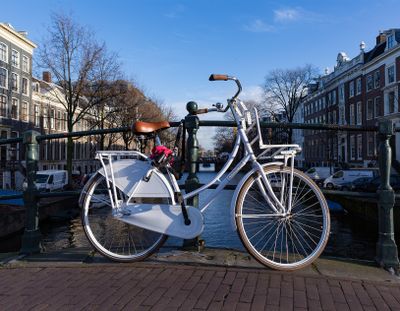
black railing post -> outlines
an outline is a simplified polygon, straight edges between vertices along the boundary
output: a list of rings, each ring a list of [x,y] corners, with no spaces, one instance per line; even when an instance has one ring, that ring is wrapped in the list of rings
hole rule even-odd
[[[36,138],[41,134],[31,129],[23,134],[23,143],[25,150],[26,170],[27,188],[24,190],[23,195],[24,204],[26,209],[25,231],[22,237],[22,243],[20,253],[25,254],[37,253],[41,251],[41,235],[39,227],[38,196],[37,190],[35,185],[36,173],[38,169],[39,151],[39,145]]]
[[[379,264],[386,269],[393,271],[399,269],[399,263],[397,247],[394,238],[394,228],[393,209],[395,201],[395,196],[394,191],[390,185],[390,181],[391,161],[392,153],[389,141],[394,132],[393,122],[390,120],[384,120],[379,123],[379,136],[380,140],[379,149],[379,166],[381,183],[377,191],[378,197],[379,229],[379,238],[377,244],[377,255],[376,259]]]
[[[186,107],[188,114],[185,118],[185,126],[188,133],[187,144],[187,154],[188,172],[189,174],[185,182],[185,192],[188,193],[198,188],[199,188],[199,180],[196,173],[197,162],[198,158],[198,141],[196,136],[199,126],[199,119],[195,113],[198,108],[198,104],[192,101],[187,103]],[[198,208],[198,194],[192,198],[187,200],[187,205],[192,206]],[[185,240],[183,247],[195,247],[197,244],[197,239],[193,239],[191,240]]]

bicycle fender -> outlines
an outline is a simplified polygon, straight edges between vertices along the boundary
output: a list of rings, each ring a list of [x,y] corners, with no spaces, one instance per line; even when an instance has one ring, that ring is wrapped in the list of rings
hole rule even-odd
[[[231,201],[230,213],[231,215],[231,226],[233,230],[234,231],[238,230],[237,229],[235,218],[235,208],[239,193],[242,187],[245,182],[250,176],[256,172],[256,168],[254,168],[248,172],[239,182],[236,188]],[[285,163],[281,162],[268,162],[270,163],[261,164],[262,168],[269,166],[278,165],[282,165]]]

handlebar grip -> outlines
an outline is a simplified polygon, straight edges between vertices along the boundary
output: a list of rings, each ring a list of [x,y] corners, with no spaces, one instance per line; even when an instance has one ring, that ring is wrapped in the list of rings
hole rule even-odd
[[[219,81],[217,80],[225,81],[229,80],[229,79],[228,75],[216,74],[211,74],[209,78],[209,81]]]
[[[197,109],[195,112],[196,116],[198,114],[200,114],[208,113],[208,108],[200,108],[202,109]]]

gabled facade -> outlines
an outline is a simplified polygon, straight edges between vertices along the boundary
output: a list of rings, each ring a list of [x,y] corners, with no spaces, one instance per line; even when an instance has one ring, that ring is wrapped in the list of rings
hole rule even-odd
[[[361,42],[359,55],[350,60],[344,52],[338,54],[337,63],[333,71],[319,78],[317,85],[309,90],[307,97],[303,101],[305,123],[314,123],[352,125],[375,125],[380,118],[388,118],[400,123],[400,113],[398,101],[399,96],[400,66],[400,29],[390,29],[379,34],[376,39],[376,45],[369,51],[365,52],[365,44]],[[377,139],[375,133],[355,132],[332,132],[312,130],[306,130],[304,134],[304,150],[305,162],[310,166],[338,166],[363,167],[376,165],[377,155]],[[400,138],[397,133],[393,143],[395,158],[400,159]]]
[[[33,108],[31,104],[32,94],[31,90],[32,76],[32,56],[36,45],[27,38],[27,33],[23,31],[16,31],[10,24],[0,23],[0,139],[12,138],[20,136],[22,132],[30,128],[33,114]],[[17,184],[21,184],[23,177],[18,170],[18,163],[23,157],[23,151],[19,144],[7,145],[0,146],[0,188],[7,189],[11,189],[15,188]]]

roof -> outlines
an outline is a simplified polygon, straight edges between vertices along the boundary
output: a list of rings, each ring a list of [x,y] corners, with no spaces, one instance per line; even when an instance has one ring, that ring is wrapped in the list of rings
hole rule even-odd
[[[19,39],[30,46],[32,48],[37,48],[37,45],[28,39],[22,34],[14,29],[12,26],[10,28],[10,24],[4,23],[0,23],[0,29],[2,29],[17,37]]]
[[[368,52],[367,51],[364,55],[364,63],[367,63],[371,61],[375,58],[379,56],[385,52],[386,42],[387,41],[380,43],[381,44],[375,46],[373,49]]]

